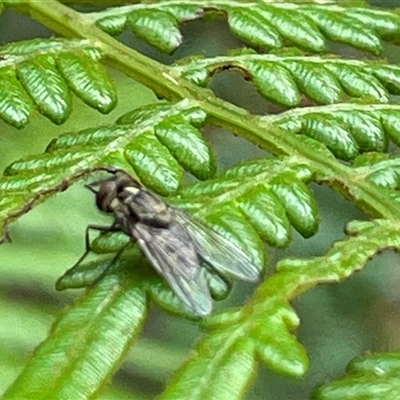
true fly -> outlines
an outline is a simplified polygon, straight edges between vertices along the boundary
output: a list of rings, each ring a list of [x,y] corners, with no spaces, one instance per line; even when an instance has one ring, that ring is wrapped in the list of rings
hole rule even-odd
[[[164,278],[181,301],[194,312],[199,315],[206,315],[211,312],[213,304],[206,277],[206,270],[200,263],[205,263],[209,268],[222,277],[226,275],[248,281],[256,281],[259,277],[259,271],[246,254],[230,241],[219,234],[209,226],[198,219],[180,210],[169,205],[160,197],[144,187],[125,171],[103,167],[96,170],[105,170],[113,175],[107,179],[97,181],[87,186],[96,196],[96,204],[101,211],[112,214],[115,222],[109,227],[100,227],[96,225],[88,225],[86,236],[87,249],[85,253],[75,265],[80,263],[90,250],[88,233],[91,228],[102,231],[122,231],[138,244],[144,254],[158,273]]]

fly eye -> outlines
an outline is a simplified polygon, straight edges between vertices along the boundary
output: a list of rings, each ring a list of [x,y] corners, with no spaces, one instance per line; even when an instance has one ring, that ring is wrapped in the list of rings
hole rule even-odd
[[[101,211],[106,212],[112,212],[111,205],[112,201],[117,195],[119,188],[115,181],[108,180],[101,183],[99,189],[96,194],[96,202],[97,206]]]

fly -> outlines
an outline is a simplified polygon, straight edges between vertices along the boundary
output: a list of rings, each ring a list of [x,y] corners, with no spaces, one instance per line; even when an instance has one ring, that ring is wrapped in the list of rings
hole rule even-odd
[[[108,227],[89,225],[86,231],[86,251],[73,268],[78,265],[90,251],[89,240],[89,230],[93,229],[104,232],[117,231],[122,231],[138,244],[143,253],[157,272],[163,277],[180,300],[190,309],[198,315],[208,315],[212,310],[213,303],[206,276],[206,271],[200,262],[205,262],[207,266],[222,277],[225,275],[247,281],[255,281],[259,279],[259,271],[248,256],[239,248],[200,220],[176,208],[169,205],[160,197],[143,186],[129,174],[121,170],[103,167],[95,170],[104,170],[113,175],[109,178],[98,181],[86,186],[95,194],[97,207],[102,211],[113,215],[114,221],[112,225]],[[97,191],[94,186],[99,186]]]

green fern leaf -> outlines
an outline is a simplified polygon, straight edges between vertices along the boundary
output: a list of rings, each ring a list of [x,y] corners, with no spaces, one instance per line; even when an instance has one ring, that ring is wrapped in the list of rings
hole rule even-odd
[[[219,399],[237,399],[242,398],[245,391],[254,376],[257,365],[256,358],[259,358],[273,368],[294,377],[298,377],[304,374],[308,367],[308,361],[303,347],[297,343],[295,338],[287,329],[288,324],[292,328],[298,324],[298,320],[293,310],[277,303],[275,311],[271,309],[263,317],[254,310],[254,312],[233,310],[213,317],[206,325],[215,329],[197,346],[196,352],[180,370],[170,383],[167,390],[160,398],[164,399],[183,398],[190,396],[194,399],[214,398]]]
[[[374,29],[373,18],[370,19],[371,25],[364,24],[367,19],[365,14],[363,20],[358,20],[353,10],[353,15],[347,15],[345,8],[341,9],[337,9],[328,6],[315,6],[302,9],[303,13],[313,20],[313,21],[330,40],[337,41],[341,41],[350,45],[379,54],[383,49],[378,33]]]
[[[35,106],[37,111],[47,117],[55,123],[60,124],[67,119],[71,111],[71,100],[70,89],[90,106],[104,113],[111,111],[116,106],[116,93],[106,70],[99,61],[101,57],[100,52],[86,40],[40,39],[6,45],[0,48],[0,117],[9,123],[19,128],[26,126],[32,116]]]
[[[34,110],[34,106],[32,101],[28,94],[26,93],[16,76],[14,68],[10,67],[1,67],[0,84],[0,116],[7,122],[19,128],[21,128],[27,125]],[[0,57],[0,64],[2,62]]]
[[[154,10],[138,10],[133,13],[129,13],[127,17],[127,21],[135,33],[140,37],[147,40],[155,46],[166,52],[171,51],[176,48],[181,44],[182,38],[178,28],[178,21],[170,13],[152,9]]]
[[[94,396],[107,381],[109,376],[121,362],[123,357],[140,330],[146,315],[146,298],[140,284],[136,285],[125,275],[121,274],[115,275],[110,274],[104,279],[92,290],[88,292],[65,314],[54,325],[51,333],[45,342],[36,350],[33,358],[19,377],[2,397],[6,399],[25,398],[45,399],[57,397],[62,398],[74,398],[78,397],[87,398]]]
[[[344,43],[377,54],[383,51],[381,35],[388,39],[399,31],[399,22],[395,14],[389,12],[370,10],[355,7],[349,8],[332,5],[281,3],[272,4],[253,2],[243,4],[233,1],[224,2],[212,1],[192,1],[178,4],[172,0],[165,0],[160,2],[127,6],[122,11],[117,8],[87,16],[96,21],[98,26],[111,34],[120,34],[126,24],[140,37],[165,52],[171,52],[179,46],[182,39],[177,25],[184,21],[202,17],[206,13],[225,13],[232,32],[252,45],[270,49],[281,48],[285,42],[293,45],[297,45],[313,52],[325,51],[327,39]]]
[[[316,400],[354,400],[358,399],[373,400],[378,400],[397,399],[400,391],[398,376],[400,367],[400,355],[397,351],[392,353],[382,353],[368,354],[352,361],[347,368],[347,376],[341,379],[325,385],[315,391],[312,398]]]
[[[311,52],[324,52],[332,39],[375,54],[383,52],[382,40],[397,42],[400,29],[398,15],[394,12],[332,4],[215,1],[178,2],[174,0],[133,4],[92,13],[79,13],[58,2],[50,0],[51,14],[43,2],[4,2],[12,8],[28,13],[59,33],[89,39],[28,41],[0,48],[0,117],[17,127],[26,126],[36,110],[60,125],[71,113],[71,91],[100,112],[109,112],[114,105],[116,96],[101,61],[101,55],[114,67],[153,89],[158,96],[178,103],[161,102],[137,109],[121,117],[115,124],[66,133],[53,140],[43,154],[27,156],[9,166],[0,180],[0,236],[6,236],[8,224],[57,192],[62,191],[97,166],[110,165],[135,173],[146,186],[167,197],[169,203],[201,218],[246,251],[262,271],[268,257],[264,241],[274,246],[288,246],[292,233],[291,225],[305,238],[314,235],[319,225],[316,201],[307,183],[328,184],[366,211],[383,219],[350,223],[347,229],[350,237],[336,243],[320,257],[283,259],[242,308],[224,310],[201,322],[207,332],[167,388],[161,398],[242,399],[261,362],[278,373],[297,378],[304,376],[309,366],[308,355],[295,334],[300,321],[290,301],[319,284],[340,282],[363,268],[372,257],[384,249],[400,249],[398,230],[400,174],[396,155],[388,156],[389,142],[400,145],[399,107],[388,104],[400,91],[400,68],[377,62],[308,56],[296,49],[276,50],[291,44]],[[117,368],[130,344],[134,341],[146,317],[150,300],[177,315],[195,319],[160,277],[149,266],[132,243],[101,281],[116,252],[130,241],[121,233],[100,235],[90,243],[97,258],[66,274],[57,282],[58,289],[91,287],[76,304],[60,316],[48,338],[38,349],[4,398],[94,398]],[[227,56],[210,59],[193,58],[172,66],[159,65],[107,35],[121,33],[127,25],[139,37],[165,52],[173,51],[183,43],[179,25],[186,21],[224,14],[232,32],[255,48],[274,50],[274,54],[258,55],[248,48]],[[369,398],[387,398],[397,391],[397,354],[369,356],[353,362],[347,377],[319,388],[313,396],[326,399],[345,398],[348,393]],[[264,98],[289,108],[302,104],[304,97],[321,106],[291,110],[278,115],[257,116],[215,97],[205,86],[216,72],[234,68],[241,70]],[[272,153],[271,157],[242,163],[215,177],[216,164],[211,148],[198,130],[206,121],[227,128]],[[230,291],[230,283],[208,272],[207,278],[213,298],[224,299]],[[202,181],[182,187],[184,170]],[[9,363],[8,354],[0,356]]]
[[[215,180],[211,180],[184,187],[181,191],[178,199],[172,202],[185,208],[189,206],[191,210],[198,210],[198,214],[206,217],[212,223],[213,212],[206,211],[206,204],[211,204],[229,215],[229,210],[239,210],[246,218],[242,221],[248,220],[252,223],[263,239],[268,241],[272,244],[280,246],[286,245],[290,239],[290,234],[288,220],[303,236],[308,237],[316,232],[318,224],[317,208],[314,198],[305,183],[312,179],[312,173],[308,168],[301,165],[291,164],[290,159],[283,159],[282,161],[265,159],[246,162],[228,170]],[[234,232],[238,228],[230,229]]]
[[[374,62],[317,57],[308,57],[296,55],[263,55],[247,53],[238,55],[207,58],[191,58],[186,62],[181,60],[178,65],[174,66],[172,73],[175,77],[181,76],[188,79],[201,86],[206,86],[211,76],[219,71],[234,68],[242,70],[247,79],[251,79],[260,94],[269,100],[287,107],[292,107],[301,104],[301,94],[305,95],[312,101],[318,104],[332,104],[351,98],[362,98],[371,102],[389,102],[389,94],[398,94],[400,82],[400,67],[381,65]]]
[[[145,185],[165,195],[177,191],[182,182],[182,171],[179,162],[190,172],[202,179],[213,176],[215,169],[214,157],[209,146],[195,127],[206,115],[193,103],[184,101],[175,105],[158,105],[148,106],[122,117],[119,124],[107,127],[100,127],[62,135],[51,142],[43,155],[31,156],[15,162],[5,169],[5,176],[0,184],[1,200],[1,217],[3,230],[8,223],[31,209],[36,203],[57,192],[65,189],[76,179],[89,172],[91,168],[101,165],[108,165],[126,167],[129,163]],[[183,110],[183,117],[176,116]]]
[[[205,122],[206,115],[200,108],[188,106],[188,103],[182,102],[180,107],[181,114],[170,115],[158,123],[154,133],[159,142],[165,146],[179,163],[189,172],[199,179],[206,179],[215,174],[216,166],[210,146],[203,138],[197,127]],[[138,110],[128,113],[117,121],[122,124],[137,123],[147,124],[154,115],[152,107],[143,107]],[[140,155],[135,153],[129,155],[129,159],[136,167],[136,172],[143,165],[147,165],[150,163],[142,161]],[[153,143],[147,142],[143,139],[143,145],[148,147],[147,153],[151,154],[157,148],[161,153],[166,153],[162,146],[156,146],[153,139]],[[170,106],[164,106],[160,105],[159,108],[160,115],[164,115],[168,110]],[[152,176],[157,176],[160,167],[157,162],[152,171]],[[155,160],[162,160],[161,154],[151,156]],[[147,181],[142,181],[149,187],[153,186],[151,182]],[[164,159],[168,159],[168,156],[164,155]],[[143,152],[142,148],[139,152]]]
[[[304,134],[326,145],[329,150],[337,157],[346,160],[353,160],[363,152],[378,151],[387,151],[390,138],[395,143],[399,143],[400,125],[399,126],[400,110],[397,105],[372,105],[343,104],[330,107],[313,107],[290,111],[271,117],[263,117],[263,119],[273,121],[283,128],[293,133]]]
[[[65,82],[61,77],[55,66],[52,57],[40,56],[33,60],[23,61],[18,65],[17,74],[18,78],[30,96],[35,99],[35,103],[41,113],[48,117],[58,124],[63,123],[70,113],[71,107],[71,100],[67,86]]]
[[[335,282],[346,279],[355,271],[364,267],[369,259],[385,248],[400,248],[397,222],[388,220],[379,220],[371,222],[355,222],[349,225],[348,232],[354,236],[344,241],[335,243],[331,249],[323,256],[306,259],[284,259],[278,263],[278,272],[261,284],[254,296],[241,310],[223,312],[212,317],[204,323],[212,331],[198,344],[196,352],[178,372],[171,382],[162,398],[166,399],[191,397],[195,399],[210,398],[226,399],[231,398],[240,399],[252,379],[256,366],[255,360],[257,356],[271,368],[278,372],[295,377],[301,377],[308,369],[308,360],[304,349],[291,332],[299,325],[299,319],[288,301],[319,283]],[[340,381],[338,385],[332,384],[321,390],[324,395],[316,398],[333,399],[329,394],[336,389],[338,394],[344,395]],[[345,383],[350,386],[352,377]],[[375,393],[372,387],[370,393]]]
[[[349,226],[349,232],[355,236],[345,241],[336,243],[325,256],[305,260],[287,259],[278,264],[278,272],[261,285],[253,298],[243,309],[227,311],[216,315],[204,323],[212,331],[198,346],[197,351],[175,377],[162,398],[184,398],[188,396],[192,398],[240,398],[253,377],[256,366],[256,355],[274,370],[293,376],[302,376],[308,368],[308,361],[303,347],[298,343],[291,331],[298,326],[299,320],[287,301],[318,283],[333,282],[349,277],[353,271],[363,267],[374,254],[386,247],[400,248],[397,225],[393,221],[381,220],[382,221],[354,223]],[[128,309],[132,306],[132,298],[125,297],[138,290],[133,281],[145,285],[149,275],[145,274],[139,278],[132,278],[132,271],[129,275],[117,274],[127,285],[115,294],[116,277],[112,275],[95,289],[84,298],[81,306],[77,305],[77,311],[66,315],[55,328],[54,335],[39,348],[36,354],[52,360],[53,355],[44,350],[53,348],[53,340],[59,340],[72,334],[76,337],[82,319],[88,318],[96,322],[96,326],[85,321],[85,329],[98,329],[97,323],[103,323],[96,316],[83,312],[81,308],[88,301],[98,301],[111,298],[126,299]],[[17,395],[34,393],[44,399],[50,387],[32,387],[24,382],[36,373],[34,360],[7,394],[11,397]],[[90,379],[90,386],[82,385],[81,390],[97,390],[104,382],[104,376],[118,359],[107,358],[108,363],[100,363],[103,367],[94,380]],[[84,355],[91,361],[91,351],[97,352],[95,345],[88,348],[89,354]],[[133,258],[130,254],[129,261],[123,268],[132,268]],[[66,387],[67,393],[77,389],[73,385]],[[79,358],[73,370],[80,368]],[[135,268],[134,276],[138,276],[140,270]],[[136,318],[131,324],[137,327]],[[126,310],[117,306],[116,310]],[[65,365],[71,361],[65,359]],[[119,331],[120,323],[115,329]],[[106,339],[100,336],[99,341]],[[67,347],[71,349],[71,341]],[[56,333],[62,336],[58,339]],[[88,334],[90,340],[94,337]],[[134,300],[137,302],[137,293]]]
[[[390,189],[398,189],[400,186],[400,167],[399,162],[400,160],[398,155],[394,155],[390,156],[386,154],[376,153],[369,153],[359,157],[355,161],[355,166],[357,166],[356,172],[359,176],[363,176],[377,185]]]

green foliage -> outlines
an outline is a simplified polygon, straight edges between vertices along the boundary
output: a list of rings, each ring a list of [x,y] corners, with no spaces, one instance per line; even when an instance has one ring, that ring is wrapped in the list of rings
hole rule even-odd
[[[0,235],[3,241],[9,237],[9,224],[92,172],[94,167],[107,166],[122,168],[137,176],[144,185],[166,197],[168,202],[204,220],[247,252],[261,272],[265,269],[272,247],[288,247],[295,229],[304,239],[315,235],[319,227],[318,203],[308,183],[326,184],[369,214],[370,221],[351,221],[347,227],[347,235],[319,256],[283,258],[242,307],[225,308],[202,320],[185,308],[163,280],[154,272],[133,244],[114,264],[115,252],[127,245],[127,237],[119,233],[101,235],[91,240],[91,249],[99,256],[64,274],[57,282],[57,289],[88,288],[76,302],[59,315],[46,339],[39,345],[14,383],[5,391],[4,399],[96,398],[124,360],[130,346],[137,341],[153,302],[169,312],[198,324],[207,331],[169,383],[161,399],[243,399],[260,362],[280,374],[302,379],[311,364],[306,350],[295,333],[301,321],[290,301],[320,284],[341,282],[366,265],[376,254],[388,248],[400,251],[398,230],[400,173],[397,154],[389,154],[390,146],[400,144],[400,108],[392,99],[400,93],[400,69],[381,60],[346,60],[327,52],[329,41],[336,41],[376,55],[384,51],[383,40],[397,44],[400,31],[399,17],[395,12],[330,4],[221,1],[163,1],[135,4],[82,14],[56,1],[29,2],[2,1],[0,6],[24,12],[66,37],[62,39],[38,39],[9,44],[0,48],[0,118],[19,130],[31,123],[38,112],[57,125],[75,115],[71,93],[102,113],[109,113],[116,105],[117,93],[105,67],[109,65],[153,90],[161,100],[127,112],[115,121],[70,131],[58,130],[42,154],[32,150],[6,167],[0,181]],[[180,24],[194,19],[225,17],[232,33],[252,47],[212,58],[190,57],[166,67],[109,36],[121,34],[128,25],[136,36],[162,51],[171,53],[183,42]],[[397,369],[399,353],[369,354],[350,363],[346,377],[320,387],[312,395],[317,399],[393,398],[398,391]],[[264,99],[281,107],[278,114],[256,115],[217,97],[208,87],[214,74],[231,69],[239,70]],[[241,162],[217,174],[217,157],[201,130],[210,125],[223,127],[261,147],[271,155]],[[230,283],[208,272],[209,286],[215,299],[225,298],[230,292]],[[43,339],[44,322],[33,334],[37,343]],[[6,300],[0,299],[0,309],[5,308]],[[111,262],[112,269],[102,277]],[[185,173],[192,175],[188,184]]]
[[[313,107],[294,110],[272,117],[273,121],[283,128],[293,133],[304,134],[326,145],[329,150],[338,158],[349,161],[354,159],[362,153],[370,152],[387,151],[390,140],[398,145],[400,137],[399,125],[400,117],[400,108],[396,105],[391,104],[385,105],[376,104],[376,105],[341,104],[330,107],[321,107],[317,109]]]
[[[376,53],[382,52],[383,47],[379,36],[397,35],[399,28],[399,22],[397,17],[389,12],[382,12],[359,8],[332,7],[328,5],[304,4],[272,4],[253,2],[248,3],[215,1],[210,2],[204,1],[177,2],[172,0],[168,0],[152,4],[141,4],[125,7],[122,11],[115,9],[100,13],[96,17],[98,24],[101,28],[114,35],[122,32],[126,24],[142,38],[162,50],[168,52],[178,47],[182,40],[178,25],[182,22],[201,17],[207,11],[226,13],[231,31],[251,44],[269,49],[281,48],[285,42],[303,47],[310,51],[319,52],[326,50],[327,45],[326,39],[342,42]]]
[[[120,274],[117,276],[109,275],[89,294],[83,297],[58,320],[47,339],[35,352],[32,361],[4,397],[10,399],[20,397],[22,392],[25,398],[43,399],[51,397],[62,398],[72,398],[78,396],[85,398],[92,397],[113,371],[119,361],[138,332],[146,316],[145,297],[140,289],[128,284],[128,280]],[[103,346],[108,341],[108,347]],[[41,378],[46,375],[46,379]]]
[[[314,394],[313,398],[326,400],[337,399],[372,399],[376,400],[392,398],[399,392],[399,383],[398,379],[399,363],[399,353],[394,352],[390,354],[380,353],[367,355],[354,360],[348,365],[347,370],[348,376],[319,388]]]
[[[21,128],[28,124],[35,109],[57,124],[63,123],[71,112],[71,101],[70,88],[89,105],[104,113],[111,111],[116,105],[116,94],[105,68],[99,61],[101,57],[100,51],[86,40],[64,40],[58,39],[42,40],[36,39],[27,42],[15,43],[2,47],[0,53],[0,116],[16,127]]]
[[[174,73],[190,80],[199,85],[205,86],[213,74],[221,70],[234,69],[242,70],[247,79],[251,79],[261,95],[271,101],[287,107],[293,107],[301,104],[302,94],[317,104],[330,104],[355,98],[368,98],[372,101],[385,103],[389,101],[389,94],[400,94],[400,67],[371,62],[354,60],[344,60],[327,57],[308,57],[301,54],[291,55],[288,51],[282,55],[265,54],[254,54],[246,50],[245,54],[236,54],[232,56],[214,57],[209,59],[191,58],[187,62],[181,61],[174,69]]]
[[[149,106],[122,117],[117,124],[77,132],[67,133],[53,140],[42,155],[29,156],[13,163],[4,172],[4,179],[0,184],[2,219],[6,224],[24,213],[35,204],[58,191],[64,190],[77,178],[89,172],[90,168],[100,165],[125,165],[129,162],[143,183],[163,194],[174,193],[182,183],[182,172],[178,160],[190,172],[203,179],[213,174],[215,170],[214,158],[209,147],[195,127],[190,125],[191,121],[200,122],[204,115],[200,109],[186,100],[174,107],[159,105]],[[179,130],[179,125],[189,124],[189,129]],[[168,144],[169,150],[162,143]]]

